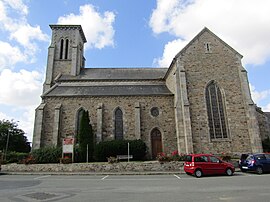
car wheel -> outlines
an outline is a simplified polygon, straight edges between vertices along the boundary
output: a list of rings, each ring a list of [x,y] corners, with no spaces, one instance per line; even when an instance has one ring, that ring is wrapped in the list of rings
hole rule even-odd
[[[263,174],[263,170],[261,166],[258,166],[256,169],[256,173],[260,175],[261,174]]]
[[[199,169],[197,169],[194,174],[197,178],[203,177],[202,176],[203,174],[201,170]]]
[[[227,168],[226,170],[226,174],[229,176],[232,176],[233,174],[233,172],[231,168]]]

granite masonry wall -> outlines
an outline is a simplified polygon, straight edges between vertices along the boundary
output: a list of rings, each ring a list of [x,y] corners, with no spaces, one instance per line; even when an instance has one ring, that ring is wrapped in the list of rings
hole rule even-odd
[[[195,153],[204,152],[218,153],[225,152],[231,152],[229,153],[251,151],[249,134],[247,122],[247,116],[245,106],[244,97],[241,90],[241,82],[239,72],[240,67],[241,69],[241,62],[239,54],[208,32],[205,32],[194,40],[189,47],[181,52],[180,59],[183,63],[186,74],[188,97],[190,106],[191,122],[193,139],[194,151]],[[205,96],[205,91],[206,87],[213,79],[220,88],[222,92],[223,98],[229,138],[225,139],[210,140],[209,133],[208,120]]]
[[[96,132],[97,126],[97,109],[101,102],[103,105],[103,110],[102,140],[114,140],[114,110],[118,107],[123,111],[123,121],[124,139],[128,139],[132,140],[136,139],[135,132],[135,107],[138,102],[140,106],[140,126],[141,138],[146,144],[148,148],[148,155],[151,155],[151,132],[154,128],[158,128],[161,132],[164,152],[168,153],[177,150],[176,141],[174,111],[173,96],[116,96],[107,97],[103,96],[101,97],[51,97],[45,99],[46,105],[44,112],[44,119],[42,139],[43,145],[52,145],[53,135],[54,110],[57,105],[61,104],[60,129],[58,144],[61,144],[61,139],[67,136],[76,134],[77,113],[82,108],[89,111],[90,119],[94,132]],[[159,110],[159,115],[155,117],[151,115],[151,108],[156,106]]]

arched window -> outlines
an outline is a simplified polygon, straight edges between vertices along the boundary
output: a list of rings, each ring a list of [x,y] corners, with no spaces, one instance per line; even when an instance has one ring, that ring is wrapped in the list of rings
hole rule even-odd
[[[81,121],[83,114],[84,110],[85,109],[81,108],[77,111],[76,122],[76,142],[78,139],[78,134],[80,129]]]
[[[65,40],[61,39],[60,44],[60,59],[63,59],[63,55],[64,45],[64,41]]]
[[[60,57],[58,58],[63,59],[68,59],[69,42],[69,41],[67,38],[66,40],[62,39],[60,41]]]
[[[118,107],[115,111],[115,139],[118,140],[122,140],[123,138],[123,113],[121,109],[119,108]]]
[[[206,99],[207,109],[210,137],[211,139],[215,139],[228,138],[228,133],[226,123],[225,110],[222,96],[220,88],[217,85],[213,80],[206,88],[206,95],[205,93]]]
[[[65,48],[65,59],[68,59],[68,51],[69,45],[69,41],[70,40],[66,39]]]

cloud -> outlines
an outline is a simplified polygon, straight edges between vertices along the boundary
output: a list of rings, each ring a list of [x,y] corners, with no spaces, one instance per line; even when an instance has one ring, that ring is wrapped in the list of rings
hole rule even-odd
[[[32,141],[33,123],[34,123],[35,111],[34,109],[37,107],[40,102],[40,96],[42,92],[42,85],[43,75],[36,71],[28,71],[23,69],[18,72],[13,72],[8,69],[4,69],[0,74],[0,107],[2,106],[10,108],[16,115],[16,117],[13,117],[4,113],[0,113],[0,119],[2,119],[18,121],[19,128],[23,129],[29,141]]]
[[[37,47],[36,43],[33,43],[32,40],[47,41],[49,41],[48,35],[45,34],[41,32],[40,26],[33,27],[28,24],[22,24],[24,25],[19,25],[16,30],[15,30],[10,34],[10,38],[13,39],[14,39],[24,47],[27,47],[28,52],[32,53],[33,54],[37,51]]]
[[[81,6],[79,15],[76,15],[72,13],[68,15],[60,17],[58,20],[57,24],[78,24],[82,25],[82,27],[86,36],[87,41],[86,48],[96,48],[100,49],[105,47],[108,46],[114,46],[114,42],[113,38],[115,32],[112,25],[113,25],[115,18],[115,14],[112,12],[107,11],[102,14],[98,12],[96,8],[92,5],[88,4],[87,5]]]
[[[14,65],[19,62],[26,62],[27,60],[27,58],[21,51],[18,47],[14,47],[10,45],[10,44],[6,42],[0,41],[0,71],[4,69]]]
[[[3,0],[3,2],[4,2],[8,5],[13,9],[25,15],[29,14],[28,13],[28,7],[24,4],[22,0]]]
[[[20,70],[19,72],[13,72],[9,69],[5,69],[1,72],[0,77],[0,104],[10,105],[11,106],[15,106],[19,108],[23,108],[31,106],[37,106],[40,101],[40,100],[39,96],[41,95],[42,89],[41,91],[43,77],[39,72],[35,71]]]
[[[150,18],[149,25],[155,34],[158,34],[166,32],[187,42],[191,40],[203,27],[207,27],[229,44],[244,56],[243,62],[246,64],[264,64],[270,57],[270,51],[269,47],[270,41],[270,14],[269,9],[270,5],[270,1],[266,0],[257,1],[251,0],[198,0],[173,0],[169,1],[165,0],[157,0],[157,7],[154,9]],[[184,47],[180,47],[178,51],[179,51]],[[171,57],[168,61],[172,61]]]
[[[155,60],[154,59],[154,64],[156,64],[161,67],[167,67],[172,61],[172,60],[174,57],[179,51],[179,50],[186,45],[187,41],[182,40],[180,39],[176,39],[178,40],[174,40],[166,44],[163,52],[163,56],[162,57]]]
[[[255,86],[254,86],[250,84],[250,89],[253,101],[256,103],[257,103],[266,98],[269,96],[270,96],[270,88],[269,90],[265,90],[260,92],[255,89]]]
[[[31,63],[35,59],[35,55],[39,49],[36,42],[41,41],[49,42],[49,37],[41,31],[40,27],[36,25],[37,26],[32,26],[28,23],[26,18],[28,13],[28,7],[20,0],[2,0],[0,3],[0,28],[3,33],[3,37],[7,35],[5,42],[0,42],[2,47],[5,46],[10,50],[12,49],[15,50],[14,54],[11,54],[10,51],[0,51],[1,61],[1,69],[8,66],[12,68],[12,66],[19,62]],[[12,57],[13,61],[7,61],[6,58],[8,58],[12,55],[18,57]]]

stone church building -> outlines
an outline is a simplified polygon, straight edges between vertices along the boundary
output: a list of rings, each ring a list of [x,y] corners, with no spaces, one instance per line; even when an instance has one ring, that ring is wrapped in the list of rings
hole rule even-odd
[[[241,63],[242,55],[232,48],[213,33],[206,27],[186,45],[174,58],[168,68],[85,68],[84,47],[86,40],[84,33],[80,25],[50,25],[52,32],[52,37],[48,52],[46,77],[43,88],[42,101],[36,110],[32,149],[53,145],[62,145],[62,139],[68,136],[76,137],[79,125],[79,120],[83,110],[88,110],[95,135],[96,142],[117,139],[125,139],[130,140],[141,139],[147,144],[147,159],[154,159],[158,152],[164,152],[169,154],[177,149],[180,153],[221,153],[262,152],[261,136],[256,107],[251,98],[247,74]],[[270,127],[264,132],[269,135]]]

